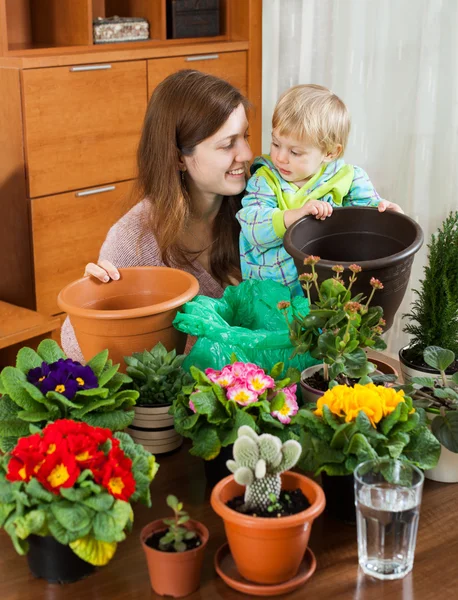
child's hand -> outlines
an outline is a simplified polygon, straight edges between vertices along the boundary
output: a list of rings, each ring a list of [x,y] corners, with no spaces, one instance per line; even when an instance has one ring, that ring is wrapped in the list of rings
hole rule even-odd
[[[379,212],[384,212],[387,210],[389,210],[403,214],[404,214],[404,212],[401,207],[397,204],[386,200],[383,200],[379,203],[377,208]]]
[[[332,214],[333,210],[332,206],[328,203],[323,201],[317,200],[311,200],[304,205],[303,210],[304,210],[303,215],[312,215],[316,217],[316,219],[324,220]]]

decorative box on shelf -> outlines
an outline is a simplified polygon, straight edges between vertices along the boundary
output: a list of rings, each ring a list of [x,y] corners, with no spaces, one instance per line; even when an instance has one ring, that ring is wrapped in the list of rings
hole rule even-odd
[[[99,17],[93,21],[93,35],[95,44],[140,41],[144,41],[149,39],[149,24],[147,20],[143,18],[135,18],[114,16],[106,18]]]
[[[167,4],[167,37],[172,39],[216,36],[220,34],[220,0],[169,0]]]

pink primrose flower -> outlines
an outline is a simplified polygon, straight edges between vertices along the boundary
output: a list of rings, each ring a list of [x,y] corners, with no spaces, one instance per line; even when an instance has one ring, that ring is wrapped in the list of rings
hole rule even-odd
[[[294,384],[280,390],[285,394],[285,401],[281,409],[276,411],[272,411],[271,415],[278,419],[278,420],[284,424],[289,424],[291,421],[291,417],[297,413],[299,408],[297,403],[296,396],[296,391],[298,385]]]
[[[265,373],[262,369],[258,368],[254,369],[247,373],[246,377],[246,381],[248,388],[260,395],[266,390],[270,388],[271,389],[275,387],[275,382],[273,378],[265,374]]]
[[[229,400],[233,400],[242,406],[246,406],[253,403],[257,401],[258,395],[242,383],[237,383],[233,385],[226,390],[226,394]]]

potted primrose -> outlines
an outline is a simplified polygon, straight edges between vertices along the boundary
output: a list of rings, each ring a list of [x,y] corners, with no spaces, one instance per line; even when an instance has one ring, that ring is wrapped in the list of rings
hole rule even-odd
[[[424,268],[424,279],[420,281],[420,288],[414,291],[416,298],[412,304],[410,313],[403,316],[408,320],[403,331],[410,335],[410,343],[399,351],[399,358],[404,382],[408,382],[414,377],[439,377],[439,372],[423,359],[425,350],[429,345],[450,350],[458,357],[458,212],[453,212],[446,218],[436,235],[432,235],[428,250],[427,264]],[[458,369],[458,361],[454,361],[447,369],[447,374],[451,374]]]
[[[386,364],[380,364],[380,369],[377,374],[377,364],[368,359],[365,349],[384,350],[387,346],[381,337],[385,323],[382,308],[378,306],[370,306],[376,290],[383,289],[383,284],[375,278],[370,279],[371,293],[367,299],[360,293],[353,296],[353,287],[362,268],[356,264],[348,266],[351,273],[347,285],[343,278],[344,267],[338,264],[332,268],[336,276],[325,280],[319,284],[315,267],[321,259],[315,256],[308,256],[303,263],[311,267],[311,272],[301,274],[299,278],[309,300],[310,312],[304,316],[292,308],[292,320],[289,316],[290,302],[279,302],[278,307],[284,314],[289,329],[291,342],[295,347],[293,355],[308,352],[315,358],[322,362],[303,371],[301,378],[301,386],[304,399],[310,402],[316,401],[328,389],[337,384],[353,385],[359,381],[389,381],[395,379],[396,371]],[[312,300],[312,287],[314,288],[317,298]]]
[[[305,557],[313,521],[323,512],[325,504],[324,493],[315,482],[301,474],[289,471],[297,462],[301,454],[301,445],[295,440],[288,440],[284,443],[277,437],[270,434],[257,435],[251,427],[241,426],[233,448],[233,459],[228,461],[227,466],[234,474],[223,479],[214,488],[211,495],[211,504],[216,513],[223,519],[230,552],[240,575],[255,585],[281,586],[277,591],[287,591],[287,583],[294,580]],[[236,581],[229,579],[222,574],[229,585],[237,585]],[[221,573],[221,564],[216,563],[216,568]],[[221,550],[216,556],[221,556]]]
[[[21,437],[29,435],[31,424],[41,429],[48,423],[62,418],[84,422],[97,427],[107,428],[113,431],[122,431],[131,423],[134,417],[133,407],[139,394],[136,390],[128,389],[132,381],[130,377],[118,371],[120,365],[114,365],[108,357],[108,351],[104,350],[95,356],[84,366],[78,362],[68,359],[57,343],[51,339],[45,339],[39,345],[36,351],[27,347],[21,348],[17,355],[16,365],[4,367],[0,374],[0,449],[4,452],[11,450]]]
[[[213,486],[218,481],[229,474],[225,463],[232,455],[232,449],[240,426],[247,425],[257,432],[274,433],[285,440],[295,435],[293,429],[290,425],[291,418],[299,409],[296,397],[296,383],[299,379],[299,370],[292,368],[287,370],[285,377],[280,378],[284,370],[284,363],[277,363],[268,374],[255,364],[238,362],[233,355],[233,362],[225,366],[221,370],[207,369],[203,372],[195,367],[191,367],[192,383],[184,386],[181,393],[174,399],[171,410],[177,432],[193,441],[190,453],[204,459],[205,472],[208,483]]]
[[[190,519],[189,515],[183,509],[183,505],[174,495],[168,495],[166,502],[173,512],[173,517],[157,520],[150,523],[143,528],[140,538],[147,562],[151,586],[158,595],[169,595],[175,597],[181,597],[189,595],[199,588],[201,572],[205,549],[209,538],[208,529],[201,523]]]
[[[168,352],[160,341],[152,350],[134,354],[124,358],[127,365],[126,372],[132,379],[134,388],[139,394],[134,410],[135,417],[127,431],[135,441],[157,455],[173,451],[181,446],[183,438],[175,429],[173,416],[169,414],[169,410],[174,400],[181,391],[182,387],[191,382],[191,377],[183,370],[182,365],[186,355],[177,355],[175,349]]]
[[[455,364],[456,358],[454,353],[449,350],[433,346],[425,348],[423,360],[426,364],[440,374],[439,379],[431,376],[413,377],[410,382],[410,386],[404,387],[406,393],[410,393],[416,408],[424,408],[430,423],[432,433],[441,444],[441,452],[439,460],[435,467],[426,471],[425,476],[430,479],[441,482],[458,482],[458,370],[450,376],[445,375],[451,366]]]
[[[33,575],[54,583],[73,582],[90,574],[96,566],[103,566],[111,560],[119,542],[123,541],[132,527],[133,519],[132,503],[138,500],[151,507],[150,484],[158,469],[155,458],[124,433],[112,434],[109,430],[91,426],[83,422],[61,419],[26,437],[21,438],[12,450],[0,459],[0,525],[10,536],[15,549],[21,555],[27,554],[29,567]]]
[[[302,428],[300,439],[303,451],[298,467],[306,471],[321,475],[323,488],[326,495],[328,512],[338,519],[351,524],[356,521],[353,472],[358,464],[379,457],[385,457],[410,461],[421,469],[431,469],[436,465],[440,454],[440,444],[428,428],[424,409],[413,407],[412,398],[406,395],[404,390],[371,383],[352,386],[338,385],[329,390],[314,403],[302,408],[292,420]]]

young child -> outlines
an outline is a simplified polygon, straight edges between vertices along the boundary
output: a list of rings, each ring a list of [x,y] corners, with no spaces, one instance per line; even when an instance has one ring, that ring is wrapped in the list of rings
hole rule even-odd
[[[325,87],[311,84],[294,86],[283,94],[276,105],[273,115],[271,153],[255,159],[251,168],[252,175],[248,182],[241,210],[236,214],[241,226],[240,245],[242,278],[272,279],[290,287],[293,295],[302,293],[293,259],[283,247],[283,238],[286,228],[305,216],[310,215],[323,220],[332,215],[333,207],[358,206],[377,207],[380,213],[387,209],[403,212],[398,205],[381,199],[364,170],[359,167],[346,164],[342,157],[346,146],[350,129],[350,116],[343,101]]]

